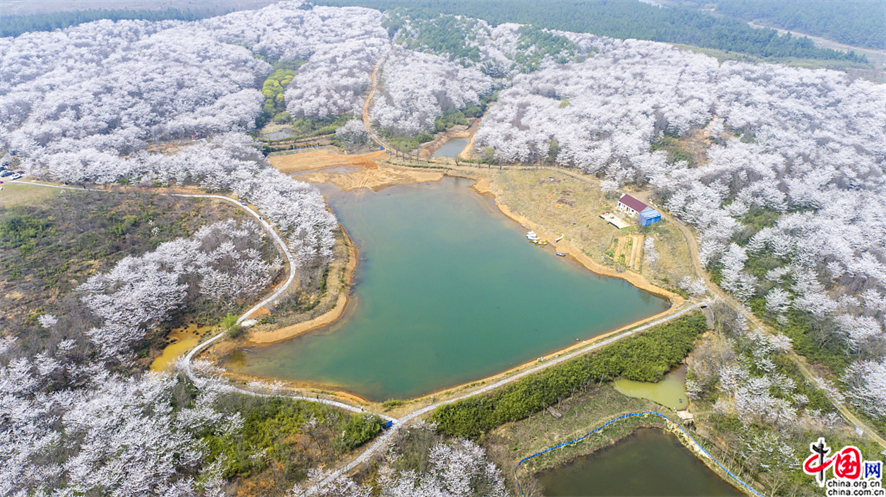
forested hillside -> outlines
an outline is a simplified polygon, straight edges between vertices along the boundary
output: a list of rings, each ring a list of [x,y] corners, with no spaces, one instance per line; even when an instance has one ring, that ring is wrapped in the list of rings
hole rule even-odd
[[[116,21],[123,20],[143,20],[150,21],[173,20],[192,21],[220,14],[216,11],[192,11],[188,9],[183,10],[172,8],[160,10],[123,10],[93,9],[64,12],[24,15],[6,16],[0,17],[0,37],[17,36],[26,32],[43,31],[51,31],[103,19]]]
[[[102,186],[125,185],[148,193],[167,186],[232,195],[252,205],[280,234],[290,266],[305,280],[322,274],[335,253],[337,222],[317,188],[274,170],[251,135],[266,120],[322,123],[344,143],[365,142],[370,133],[410,146],[469,117],[481,117],[472,140],[484,161],[507,165],[543,164],[565,168],[609,195],[637,188],[698,234],[699,256],[715,283],[778,332],[746,331],[740,314],[709,365],[693,365],[690,394],[711,404],[711,412],[734,434],[735,460],[763,474],[808,447],[805,433],[845,429],[831,399],[843,399],[883,430],[886,425],[886,217],[886,87],[838,72],[716,59],[653,40],[691,43],[776,58],[792,56],[854,60],[851,55],[815,49],[810,43],[690,10],[662,9],[629,0],[566,2],[444,0],[407,3],[425,10],[384,12],[360,7],[311,6],[296,1],[194,21],[101,20],[63,29],[0,38],[0,152],[13,152],[27,174],[43,180]],[[230,397],[230,388],[207,363],[196,365],[205,381],[199,387],[180,374],[148,373],[136,363],[138,351],[179,310],[253,303],[282,269],[261,243],[265,230],[251,220],[215,220],[126,253],[86,275],[80,263],[68,283],[51,287],[66,293],[21,317],[28,335],[3,328],[0,340],[0,495],[218,495],[238,475],[278,471],[291,488],[378,432],[378,419],[365,414]],[[428,438],[424,452],[400,466],[394,452],[379,464],[379,488],[393,495],[423,485],[431,493],[454,493],[427,468],[455,467],[465,496],[479,488],[501,495],[501,476],[474,444]],[[24,209],[0,227],[0,244],[49,286],[63,268],[49,268],[53,222]],[[655,359],[656,368],[636,377],[629,369],[612,369],[611,377],[656,378],[684,355],[701,329],[694,329],[675,354]],[[818,376],[802,377],[785,361],[792,350],[806,356]],[[690,138],[703,150],[691,163],[667,147]],[[293,461],[288,443],[303,443],[311,458]],[[338,481],[342,494],[363,495],[355,482]],[[403,7],[406,0],[364,0],[379,7]],[[246,407],[274,414],[274,424],[247,414]],[[530,411],[515,409],[497,420],[516,419]],[[367,105],[371,72],[380,82]],[[110,226],[108,238],[127,229],[124,221]],[[476,427],[466,425],[451,433],[474,435]],[[757,458],[763,449],[778,452],[773,460]],[[651,335],[637,341],[652,354]],[[625,347],[608,353],[631,358]],[[21,284],[9,265],[10,285]],[[154,219],[133,214],[132,224]],[[140,226],[138,240],[154,231]]]
[[[819,36],[849,45],[867,48],[886,49],[886,3],[879,0],[781,0],[777,1],[761,0],[716,0],[716,11],[725,15],[749,21],[763,22],[767,25]]]
[[[766,58],[784,58],[788,57],[833,60],[864,61],[856,54],[816,48],[811,40],[789,36],[781,36],[773,29],[755,29],[738,20],[720,17],[689,9],[665,9],[632,0],[582,0],[578,1],[556,0],[541,2],[529,0],[489,0],[481,2],[460,0],[318,0],[317,4],[338,6],[355,5],[382,10],[406,8],[416,17],[430,18],[440,14],[460,15],[484,20],[493,26],[508,23],[530,24],[538,28],[593,34],[623,39],[630,38],[683,44],[743,53]],[[445,32],[441,31],[439,37],[446,37]]]

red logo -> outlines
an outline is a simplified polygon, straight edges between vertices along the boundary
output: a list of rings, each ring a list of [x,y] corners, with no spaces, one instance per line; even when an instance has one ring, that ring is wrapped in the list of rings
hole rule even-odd
[[[817,442],[810,444],[811,455],[803,462],[803,469],[806,474],[815,476],[820,487],[824,487],[827,481],[826,472],[831,467],[835,479],[851,481],[873,479],[878,480],[882,479],[882,461],[863,461],[861,451],[855,446],[846,446],[829,458],[831,450],[825,443],[824,438],[819,438]]]

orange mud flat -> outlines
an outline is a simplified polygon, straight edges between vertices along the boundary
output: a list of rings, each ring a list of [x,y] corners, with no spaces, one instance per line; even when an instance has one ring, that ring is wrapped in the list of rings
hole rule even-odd
[[[353,155],[342,155],[328,149],[268,157],[269,161],[273,167],[284,173],[290,173],[303,171],[336,167],[361,167],[373,169],[377,168],[376,161],[388,157],[384,151],[377,151],[365,154]]]

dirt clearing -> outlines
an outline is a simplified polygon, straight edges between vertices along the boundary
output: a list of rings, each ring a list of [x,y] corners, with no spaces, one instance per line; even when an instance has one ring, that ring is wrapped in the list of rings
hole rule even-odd
[[[346,191],[363,188],[378,191],[393,185],[421,182],[435,182],[443,177],[443,173],[438,171],[426,171],[391,166],[379,167],[378,161],[387,158],[387,154],[382,151],[356,155],[339,155],[327,149],[318,151],[269,157],[271,164],[280,171],[286,173],[300,173],[296,179],[314,183],[331,183]]]
[[[284,173],[291,173],[309,170],[317,170],[326,168],[355,166],[362,167],[376,167],[376,161],[388,157],[384,151],[378,151],[365,154],[353,155],[342,155],[328,149],[284,155],[269,156],[269,161],[273,167]]]

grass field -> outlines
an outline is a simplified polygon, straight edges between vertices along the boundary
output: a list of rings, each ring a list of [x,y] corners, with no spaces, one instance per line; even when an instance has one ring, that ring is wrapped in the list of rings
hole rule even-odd
[[[567,174],[549,170],[503,170],[491,172],[489,176],[494,191],[500,202],[506,204],[510,210],[539,224],[570,242],[599,263],[621,270],[628,270],[629,258],[633,255],[633,264],[646,279],[664,288],[672,288],[685,276],[694,277],[688,245],[673,221],[665,219],[648,227],[633,226],[619,230],[598,216],[601,212],[615,209],[615,198],[606,198],[595,177],[590,176],[580,179]],[[646,264],[642,247],[637,246],[633,254],[626,254],[624,263],[620,262],[621,251],[613,257],[606,255],[616,237],[623,240],[633,239],[632,246],[641,244],[648,237],[653,238],[659,257],[655,264]],[[648,192],[628,192],[648,203]]]
[[[20,205],[31,205],[39,202],[43,200],[57,196],[63,190],[54,188],[32,185],[26,183],[5,181],[0,187],[0,207],[8,207]]]

